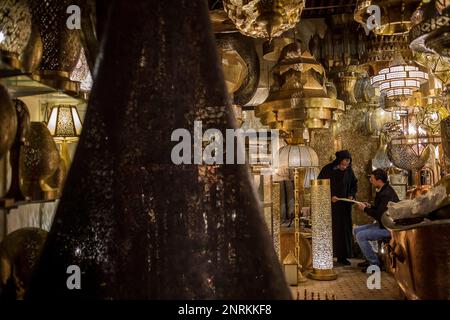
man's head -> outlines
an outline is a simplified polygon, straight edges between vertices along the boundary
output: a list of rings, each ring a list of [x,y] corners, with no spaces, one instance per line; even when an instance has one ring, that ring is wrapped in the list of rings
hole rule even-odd
[[[345,158],[341,160],[337,166],[338,168],[339,169],[343,171],[347,169],[349,166],[351,162],[351,159],[349,158]]]
[[[370,177],[370,181],[376,188],[380,188],[386,183],[387,183],[388,178],[386,173],[384,170],[380,169],[377,169],[372,172]]]
[[[350,152],[347,150],[343,150],[336,152],[336,159],[334,162],[336,167],[341,170],[343,171],[347,169],[351,164],[352,161]]]

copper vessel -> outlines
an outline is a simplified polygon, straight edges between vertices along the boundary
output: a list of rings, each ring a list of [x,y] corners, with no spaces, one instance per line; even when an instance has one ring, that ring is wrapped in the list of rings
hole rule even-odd
[[[450,233],[450,203],[448,199],[441,204],[439,209],[429,215],[430,220],[420,222],[409,225],[400,225],[395,223],[386,215],[383,216],[383,224],[392,232],[392,238],[389,244],[388,248],[390,267],[393,272],[399,286],[407,299],[418,300],[427,299],[437,299],[450,300]],[[447,189],[447,193],[450,193],[450,177],[442,179],[440,183],[445,185]]]

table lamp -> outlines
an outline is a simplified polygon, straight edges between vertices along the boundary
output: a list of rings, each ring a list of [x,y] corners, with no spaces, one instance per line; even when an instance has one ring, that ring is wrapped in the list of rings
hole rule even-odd
[[[72,105],[56,105],[51,110],[47,126],[51,134],[57,143],[61,143],[61,157],[65,163],[67,169],[69,168],[70,160],[67,144],[77,141],[81,133],[82,123],[76,106]]]

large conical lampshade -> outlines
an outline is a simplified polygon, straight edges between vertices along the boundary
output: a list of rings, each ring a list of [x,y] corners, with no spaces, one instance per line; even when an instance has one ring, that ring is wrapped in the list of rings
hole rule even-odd
[[[175,165],[171,160],[172,149],[178,142],[171,142],[172,131],[185,127],[193,136],[194,121],[202,121],[203,129],[216,128],[222,131],[234,127],[232,115],[210,25],[206,3],[200,0],[158,1],[139,0],[130,5],[129,1],[117,0],[112,3],[108,24],[99,54],[96,76],[78,147],[53,224],[29,293],[30,298],[65,297],[123,299],[289,299],[290,295],[249,179],[248,167],[244,165]],[[73,283],[66,269],[71,265],[78,265],[81,271],[81,289],[68,290],[66,282]]]

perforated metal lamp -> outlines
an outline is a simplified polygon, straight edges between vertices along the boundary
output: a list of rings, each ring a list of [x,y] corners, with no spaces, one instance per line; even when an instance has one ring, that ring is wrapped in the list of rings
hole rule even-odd
[[[67,146],[67,144],[77,141],[81,133],[82,123],[76,106],[70,105],[57,105],[52,108],[49,116],[47,127],[52,135],[56,142],[61,143],[61,156],[65,163],[68,169],[70,162],[70,158]]]

